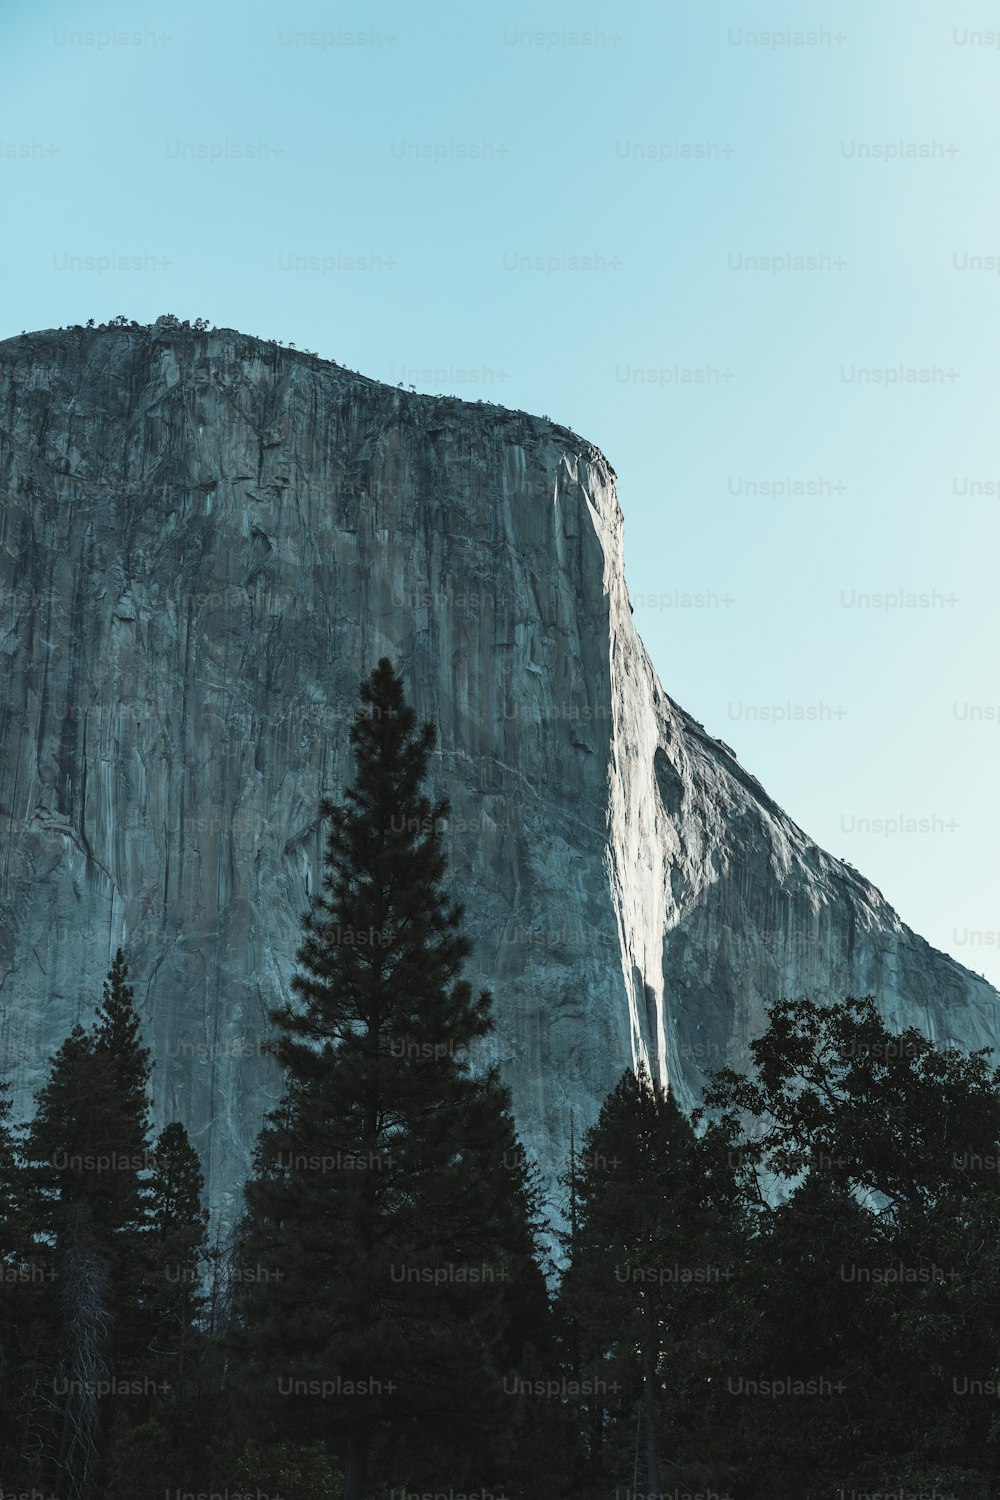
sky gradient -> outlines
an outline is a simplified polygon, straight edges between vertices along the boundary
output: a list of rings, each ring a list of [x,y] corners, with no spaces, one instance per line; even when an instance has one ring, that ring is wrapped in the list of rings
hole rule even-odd
[[[378,379],[544,413],[598,444],[615,467],[626,524],[626,571],[637,624],[666,691],[723,740],[817,843],[858,867],[921,935],[1000,986],[1000,793],[1000,607],[995,579],[1000,539],[1000,444],[997,439],[1000,279],[1000,49],[996,6],[892,1],[756,6],[629,0],[584,8],[539,0],[509,9],[406,0],[360,5],[173,0],[168,4],[8,0],[0,16],[0,168],[5,212],[0,336],[122,314],[146,323],[165,311],[296,344]]]

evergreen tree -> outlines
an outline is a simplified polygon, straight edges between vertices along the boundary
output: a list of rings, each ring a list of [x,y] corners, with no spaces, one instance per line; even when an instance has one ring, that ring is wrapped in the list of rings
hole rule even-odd
[[[202,1206],[204,1181],[199,1159],[181,1122],[170,1122],[161,1133],[152,1152],[149,1212],[136,1266],[145,1272],[142,1300],[148,1342],[142,1361],[142,1377],[151,1394],[140,1418],[119,1410],[112,1425],[104,1493],[107,1500],[161,1500],[165,1493],[202,1488],[212,1448],[212,1430],[217,1405],[210,1372],[211,1350],[202,1322],[207,1298],[204,1284],[207,1261],[207,1212]]]
[[[140,1041],[141,1022],[134,1005],[134,990],[127,982],[128,970],[122,950],[118,949],[102,991],[102,1000],[92,1030],[101,1095],[92,1102],[107,1142],[114,1142],[114,1168],[109,1174],[114,1184],[113,1218],[107,1225],[108,1268],[114,1284],[116,1306],[111,1353],[115,1368],[121,1376],[147,1378],[156,1319],[146,1290],[150,1279],[150,1223],[155,1162],[151,1138],[151,1053]]]
[[[53,1058],[48,1081],[39,1094],[26,1145],[26,1158],[32,1182],[36,1231],[47,1251],[54,1282],[35,1341],[31,1378],[26,1395],[29,1456],[43,1479],[71,1497],[91,1495],[100,1451],[102,1387],[109,1374],[111,1283],[108,1271],[108,1242],[118,1221],[115,1173],[110,1169],[113,1146],[94,1107],[107,1091],[91,1035],[77,1025]]]
[[[570,1179],[574,1221],[565,1241],[571,1259],[560,1289],[560,1305],[572,1331],[580,1366],[581,1429],[588,1434],[592,1493],[614,1484],[659,1493],[667,1475],[717,1482],[721,1476],[704,1450],[699,1418],[704,1394],[682,1372],[692,1363],[691,1350],[717,1312],[736,1257],[733,1226],[724,1224],[722,1210],[734,1211],[735,1187],[717,1165],[713,1180],[707,1156],[672,1097],[656,1087],[643,1067],[626,1072],[603,1106],[596,1126],[588,1133]]]
[[[213,1406],[210,1393],[204,1389],[207,1343],[201,1324],[206,1298],[203,1282],[207,1254],[207,1211],[202,1206],[204,1180],[200,1162],[183,1125],[175,1121],[164,1127],[153,1150],[148,1220],[136,1263],[147,1276],[142,1292],[147,1344],[142,1363],[143,1375],[153,1394],[145,1421],[132,1426],[121,1419],[112,1438],[108,1500],[160,1496],[171,1486],[183,1488],[203,1453]]]
[[[91,1032],[77,1025],[53,1059],[49,1079],[39,1095],[28,1139],[28,1159],[33,1165],[41,1228],[59,1243],[71,1208],[85,1202],[97,1242],[113,1278],[119,1307],[137,1302],[136,1250],[146,1224],[149,1206],[150,1147],[149,1052],[138,1042],[139,1018],[135,1012],[123,954],[119,948],[103,989],[103,997]]]
[[[0,1087],[0,1264],[20,1269],[33,1244],[30,1225],[29,1192],[22,1159],[19,1132],[10,1124],[11,1102],[9,1085],[3,1083]],[[4,1277],[4,1285],[17,1284],[21,1277]]]
[[[76,1026],[54,1057],[27,1136],[26,1155],[33,1191],[33,1229],[50,1263],[54,1292],[47,1298],[34,1356],[30,1427],[42,1472],[69,1495],[88,1496],[103,1485],[109,1433],[116,1414],[119,1426],[142,1423],[155,1401],[157,1300],[150,1293],[157,1284],[151,1254],[151,1183],[153,1160],[150,1144],[149,1053],[139,1040],[139,1022],[123,953],[118,950],[104,986],[92,1030]]]
[[[727,1301],[723,1321],[725,1357],[704,1387],[703,1421],[730,1474],[740,1476],[736,1492],[750,1500],[819,1500],[843,1487],[847,1495],[856,1487],[847,1482],[872,1402],[883,1403],[880,1360],[872,1355],[886,1331],[884,1318],[877,1318],[852,1283],[853,1267],[884,1261],[884,1239],[876,1222],[840,1185],[821,1171],[808,1173],[789,1199],[762,1215],[746,1248],[739,1283]],[[883,1461],[893,1447],[884,1433]]]
[[[30,1330],[36,1314],[40,1290],[48,1278],[44,1257],[36,1252],[31,1226],[29,1193],[19,1133],[10,1123],[11,1103],[8,1084],[0,1087],[0,1473],[13,1476],[20,1471],[25,1439],[23,1424],[23,1388],[30,1346]]]
[[[156,1317],[155,1344],[164,1357],[174,1361],[175,1373],[172,1387],[179,1399],[184,1394],[186,1378],[193,1372],[184,1367],[195,1327],[200,1321],[206,1299],[203,1283],[207,1251],[208,1211],[202,1207],[204,1180],[200,1161],[182,1123],[172,1121],[159,1135],[153,1154],[150,1217],[151,1256],[157,1272],[150,1299]]]
[[[362,1500],[376,1444],[397,1486],[423,1487],[440,1476],[494,1483],[482,1464],[511,1400],[502,1389],[503,1364],[518,1357],[515,1306],[539,1292],[527,1175],[501,1168],[513,1137],[508,1097],[495,1068],[473,1075],[469,1050],[492,1029],[488,991],[475,998],[461,972],[472,946],[460,932],[463,910],[442,889],[447,800],[432,805],[421,788],[437,735],[429,723],[418,731],[400,680],[385,657],[367,682],[350,733],[357,774],[340,807],[325,799],[320,809],[329,826],[322,890],[306,913],[293,1001],[273,1014],[281,1033],[274,1050],[286,1076],[286,1095],[261,1132],[247,1206],[235,1323],[248,1407],[273,1436],[305,1442],[332,1438],[343,1459],[346,1500]]]

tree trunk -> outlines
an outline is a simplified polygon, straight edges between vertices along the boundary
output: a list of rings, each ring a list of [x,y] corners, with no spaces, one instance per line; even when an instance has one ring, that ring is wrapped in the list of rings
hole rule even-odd
[[[65,1384],[63,1414],[57,1462],[72,1497],[87,1494],[99,1455],[101,1419],[100,1386],[108,1376],[107,1353],[110,1312],[109,1285],[105,1268],[93,1243],[87,1209],[77,1204],[70,1211],[63,1265],[62,1293],[66,1318],[64,1356],[61,1362]]]
[[[650,1288],[644,1286],[641,1293],[642,1300],[643,1409],[645,1428],[646,1468],[646,1491],[657,1495],[660,1490],[658,1441],[657,1436],[657,1373],[658,1333],[652,1294]]]

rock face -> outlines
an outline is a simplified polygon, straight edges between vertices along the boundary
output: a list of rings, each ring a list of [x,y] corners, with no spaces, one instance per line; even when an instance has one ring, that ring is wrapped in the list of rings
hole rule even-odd
[[[164,327],[52,331],[0,342],[0,855],[0,1064],[23,1111],[71,1024],[89,1021],[116,945],[125,947],[153,1057],[157,1117],[184,1119],[202,1155],[213,1206],[231,1215],[263,1112],[281,1091],[275,1066],[261,1053],[270,1008],[288,996],[302,912],[317,881],[323,838],[316,811],[323,792],[338,799],[353,770],[346,737],[361,680],[385,653],[402,672],[417,713],[440,727],[431,793],[451,797],[450,877],[476,948],[468,979],[494,991],[498,1028],[489,1054],[502,1060],[523,1137],[551,1183],[562,1165],[571,1119],[585,1128],[624,1067],[643,1057],[691,1108],[708,1068],[740,1063],[773,998],[875,993],[886,1017],[969,1047],[998,1042],[998,993],[911,932],[863,877],[815,847],[737,760],[664,693],[633,625],[622,567],[622,523],[611,466],[591,444],[546,420],[484,404],[403,393],[323,361],[226,330],[205,332]]]

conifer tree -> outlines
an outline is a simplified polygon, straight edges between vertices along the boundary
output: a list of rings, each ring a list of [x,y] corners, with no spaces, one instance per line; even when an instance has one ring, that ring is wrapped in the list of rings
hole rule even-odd
[[[209,1360],[208,1339],[201,1325],[206,1298],[202,1280],[207,1259],[207,1212],[202,1205],[204,1182],[200,1162],[183,1125],[175,1121],[164,1127],[153,1150],[147,1221],[143,1235],[131,1253],[136,1257],[134,1271],[145,1276],[141,1294],[145,1346],[139,1368],[150,1395],[137,1413],[119,1408],[112,1421],[104,1486],[105,1500],[160,1500],[165,1493],[196,1488],[204,1478],[216,1405],[206,1370]]]
[[[475,997],[461,973],[472,946],[460,931],[463,911],[442,889],[447,800],[431,803],[422,788],[437,735],[429,723],[419,730],[392,664],[385,657],[365,683],[350,734],[357,772],[341,806],[324,799],[320,809],[329,826],[322,889],[306,914],[292,1001],[273,1014],[280,1031],[274,1050],[286,1076],[286,1095],[261,1132],[247,1206],[235,1324],[249,1410],[275,1437],[330,1440],[343,1458],[346,1500],[364,1497],[374,1445],[380,1444],[397,1486],[420,1487],[440,1475],[498,1481],[482,1471],[483,1455],[511,1400],[502,1389],[502,1364],[518,1357],[515,1305],[539,1292],[530,1186],[526,1174],[501,1166],[514,1138],[507,1094],[495,1068],[473,1075],[469,1050],[492,1029],[488,991]]]
[[[181,1124],[169,1124],[150,1150],[149,1050],[143,1046],[124,954],[117,950],[91,1030],[76,1026],[55,1055],[22,1146],[7,1126],[9,1106],[0,1090],[0,1257],[6,1287],[16,1280],[17,1300],[0,1303],[0,1374],[7,1425],[0,1438],[19,1447],[19,1467],[4,1457],[3,1473],[74,1496],[158,1493],[153,1455],[162,1452],[166,1473],[177,1474],[199,1424],[192,1421],[202,1345],[200,1271],[207,1238],[200,1165]],[[12,1335],[7,1312],[17,1307]]]
[[[120,1240],[123,1262],[118,1286],[125,1292],[113,1352],[117,1371],[141,1379],[144,1395],[118,1412],[109,1459],[108,1496],[162,1495],[156,1462],[175,1485],[197,1468],[211,1402],[201,1385],[207,1347],[199,1324],[204,1304],[202,1273],[206,1253],[208,1215],[202,1204],[204,1181],[200,1160],[181,1121],[169,1122],[150,1149],[149,1098],[150,1052],[140,1041],[140,1025],[123,955],[119,949],[104,987],[103,1002],[94,1025],[95,1051],[107,1059],[112,1094],[101,1104],[110,1128],[132,1140],[134,1161],[144,1163],[141,1180],[128,1177],[132,1218]]]
[[[206,1300],[204,1281],[207,1259],[208,1212],[202,1205],[204,1182],[200,1161],[182,1123],[170,1122],[159,1135],[153,1153],[148,1260],[154,1270],[148,1300],[151,1317],[151,1343],[162,1384],[169,1389],[168,1409],[176,1415],[180,1404],[197,1395],[204,1341],[200,1326]]]
[[[560,1307],[580,1355],[580,1426],[588,1435],[594,1484],[634,1485],[653,1494],[664,1488],[664,1476],[719,1480],[698,1438],[691,1435],[691,1417],[701,1398],[683,1373],[690,1345],[712,1319],[735,1260],[734,1228],[724,1217],[734,1205],[734,1188],[717,1162],[710,1172],[709,1150],[718,1147],[714,1136],[703,1149],[672,1097],[657,1086],[641,1064],[636,1074],[629,1069],[607,1099],[575,1162],[570,1184],[576,1222],[564,1241],[572,1259],[560,1286]]]
[[[143,1375],[148,1358],[151,1323],[147,1302],[150,1152],[149,1131],[149,1052],[138,1041],[139,1026],[123,953],[118,950],[106,981],[92,1031],[76,1026],[54,1057],[27,1136],[26,1157],[32,1181],[34,1229],[49,1255],[54,1283],[47,1305],[36,1373],[38,1447],[54,1481],[70,1495],[87,1496],[99,1482],[111,1421],[127,1383]],[[125,1407],[130,1420],[140,1419],[142,1405]]]
[[[11,1104],[9,1084],[2,1084],[0,1088],[0,1263],[17,1267],[30,1249],[32,1241],[30,1232],[28,1190],[17,1131],[10,1122]],[[4,1284],[10,1284],[18,1278],[5,1278]]]
[[[85,1200],[100,1247],[117,1285],[116,1299],[121,1303],[124,1277],[131,1283],[125,1298],[134,1294],[133,1251],[148,1219],[150,1152],[149,1051],[138,1041],[139,1025],[124,957],[120,948],[103,986],[103,998],[90,1033],[78,1024],[53,1059],[49,1078],[40,1093],[28,1139],[28,1155],[35,1168],[35,1184],[42,1196],[41,1223],[58,1241],[69,1207]]]
[[[46,1282],[45,1258],[36,1252],[31,1228],[29,1192],[18,1131],[10,1124],[11,1105],[9,1084],[0,1086],[0,1472],[13,1476],[19,1469],[24,1444],[22,1391],[30,1340],[29,1330],[36,1310],[40,1286]]]
[[[147,1374],[155,1319],[146,1290],[150,1275],[150,1223],[152,1204],[154,1159],[151,1138],[151,1052],[140,1040],[141,1023],[134,1005],[134,989],[127,983],[128,969],[122,950],[118,949],[103,988],[101,1003],[92,1029],[95,1061],[102,1091],[92,1104],[108,1142],[114,1142],[114,1168],[110,1173],[116,1198],[106,1243],[109,1272],[114,1282],[116,1306],[112,1358],[121,1373]]]
[[[32,1189],[36,1232],[46,1249],[53,1282],[35,1338],[33,1367],[27,1392],[28,1456],[48,1483],[71,1497],[90,1495],[98,1460],[101,1419],[100,1385],[108,1378],[109,1333],[111,1293],[106,1244],[115,1218],[115,1176],[105,1168],[110,1144],[93,1106],[105,1091],[92,1037],[78,1024],[54,1056],[48,1080],[40,1092],[25,1151]]]

